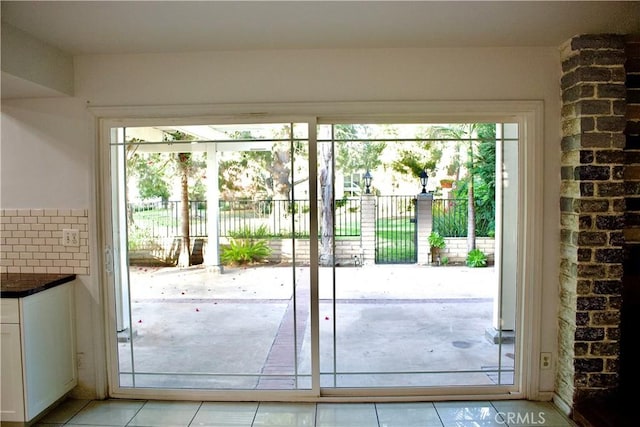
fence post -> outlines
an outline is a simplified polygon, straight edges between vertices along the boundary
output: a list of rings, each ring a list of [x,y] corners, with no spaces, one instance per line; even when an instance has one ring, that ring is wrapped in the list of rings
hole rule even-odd
[[[417,242],[417,263],[421,265],[427,265],[430,261],[430,248],[428,239],[433,227],[432,209],[433,199],[433,195],[429,193],[421,193],[417,195],[416,208],[416,220]]]
[[[365,194],[361,196],[361,228],[362,264],[368,264],[375,263],[375,229],[376,213],[377,197],[372,194]]]

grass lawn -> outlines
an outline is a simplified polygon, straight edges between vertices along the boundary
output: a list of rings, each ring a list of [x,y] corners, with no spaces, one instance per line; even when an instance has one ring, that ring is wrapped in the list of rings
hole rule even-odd
[[[415,224],[407,216],[402,218],[383,218],[378,220],[376,224],[376,263],[411,263],[416,262],[416,233]]]

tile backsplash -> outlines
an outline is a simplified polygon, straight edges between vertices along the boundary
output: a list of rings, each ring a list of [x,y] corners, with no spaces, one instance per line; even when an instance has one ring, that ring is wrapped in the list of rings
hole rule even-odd
[[[88,214],[88,209],[0,209],[0,273],[72,273],[80,275],[89,275]],[[74,229],[79,231],[79,246],[63,246],[63,231],[67,229]]]

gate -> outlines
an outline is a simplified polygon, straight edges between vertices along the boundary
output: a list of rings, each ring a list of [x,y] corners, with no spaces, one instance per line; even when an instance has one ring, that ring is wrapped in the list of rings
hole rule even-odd
[[[375,236],[375,263],[380,264],[408,264],[417,262],[417,239],[416,216],[416,196],[379,196],[377,200]]]

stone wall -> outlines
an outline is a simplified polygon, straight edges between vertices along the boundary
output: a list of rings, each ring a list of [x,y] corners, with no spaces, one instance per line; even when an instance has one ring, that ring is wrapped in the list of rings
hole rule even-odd
[[[562,114],[561,201],[561,237],[558,371],[556,377],[556,394],[570,406],[584,399],[606,393],[617,386],[619,378],[619,353],[622,264],[623,259],[625,196],[624,171],[625,121],[626,105],[624,37],[612,35],[582,35],[569,40],[562,48]]]

